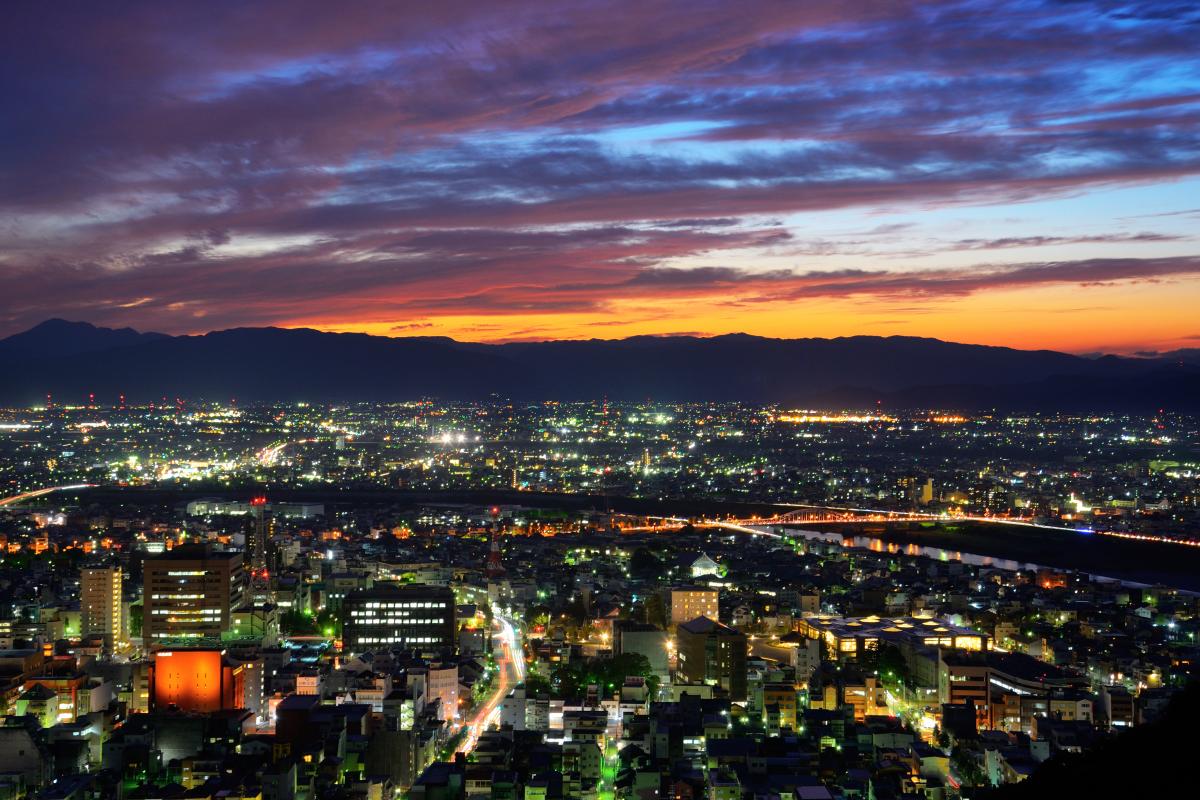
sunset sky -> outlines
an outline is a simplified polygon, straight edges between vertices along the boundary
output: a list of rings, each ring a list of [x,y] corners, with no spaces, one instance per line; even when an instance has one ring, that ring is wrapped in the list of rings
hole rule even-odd
[[[894,2],[883,0],[736,2],[351,2],[284,0],[277,2],[12,3],[0,30],[0,336],[54,316],[176,334],[265,324],[482,341],[742,332],[782,337],[898,334],[1078,352],[1127,352],[1200,346],[1200,7],[1194,2]]]

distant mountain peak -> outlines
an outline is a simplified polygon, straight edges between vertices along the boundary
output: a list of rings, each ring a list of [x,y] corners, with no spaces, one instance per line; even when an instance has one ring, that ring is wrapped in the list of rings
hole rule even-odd
[[[0,340],[0,359],[14,361],[55,358],[126,347],[167,338],[164,334],[149,332],[143,333],[128,327],[116,329],[100,327],[88,322],[50,318],[25,331]]]
[[[55,317],[46,320],[35,325],[24,333],[64,330],[100,330],[99,326],[93,324],[85,321],[73,321],[62,318]]]

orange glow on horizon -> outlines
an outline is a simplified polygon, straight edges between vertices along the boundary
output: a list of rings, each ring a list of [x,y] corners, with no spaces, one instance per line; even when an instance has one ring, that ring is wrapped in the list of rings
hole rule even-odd
[[[739,332],[775,338],[832,337],[863,335],[928,337],[964,343],[1084,353],[1097,352],[1130,353],[1145,350],[1167,350],[1196,346],[1200,332],[1195,322],[1195,305],[1200,296],[1200,278],[1155,282],[1129,282],[1089,286],[1067,285],[984,292],[962,296],[813,298],[774,301],[728,294],[658,298],[619,298],[604,308],[582,313],[506,313],[416,316],[405,320],[376,317],[368,311],[348,320],[333,318],[295,318],[282,325],[386,336],[447,336],[457,340],[493,343],[561,339],[617,339],[641,335],[681,335],[714,336]]]

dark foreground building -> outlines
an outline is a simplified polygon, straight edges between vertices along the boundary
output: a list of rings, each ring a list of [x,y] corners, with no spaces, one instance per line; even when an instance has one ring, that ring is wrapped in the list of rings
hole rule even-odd
[[[718,686],[727,691],[731,701],[744,701],[747,696],[747,639],[743,633],[706,617],[700,617],[678,625],[676,637],[677,642],[678,670],[688,683]]]

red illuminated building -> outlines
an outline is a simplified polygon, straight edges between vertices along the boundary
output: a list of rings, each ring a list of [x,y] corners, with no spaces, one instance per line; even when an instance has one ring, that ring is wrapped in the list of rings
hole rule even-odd
[[[243,667],[229,665],[224,658],[224,651],[211,649],[165,650],[154,653],[151,674],[151,693],[153,707],[161,709],[173,706],[180,710],[206,713],[244,707]]]

